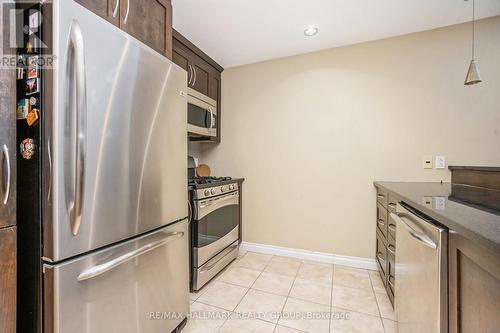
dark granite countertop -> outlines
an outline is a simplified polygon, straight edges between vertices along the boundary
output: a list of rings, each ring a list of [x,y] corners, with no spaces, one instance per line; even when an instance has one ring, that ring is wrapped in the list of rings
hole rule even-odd
[[[387,182],[375,181],[375,186],[382,188],[396,195],[402,201],[419,211],[468,239],[478,243],[493,252],[500,255],[500,214],[477,208],[473,206],[455,201],[449,198],[451,191],[451,183],[401,182]]]
[[[466,170],[483,171],[498,172],[500,171],[500,167],[496,167],[476,166],[449,166],[448,169],[451,170]]]

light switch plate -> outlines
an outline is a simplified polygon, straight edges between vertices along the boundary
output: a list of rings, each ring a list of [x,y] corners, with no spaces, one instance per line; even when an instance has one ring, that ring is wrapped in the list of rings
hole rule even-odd
[[[435,159],[435,168],[438,169],[445,169],[446,165],[446,163],[445,156],[436,156]]]
[[[433,202],[433,197],[431,196],[424,196],[422,199],[422,203],[424,206],[432,208]]]
[[[433,167],[433,156],[431,155],[427,155],[423,157],[423,168],[426,169],[432,169]]]

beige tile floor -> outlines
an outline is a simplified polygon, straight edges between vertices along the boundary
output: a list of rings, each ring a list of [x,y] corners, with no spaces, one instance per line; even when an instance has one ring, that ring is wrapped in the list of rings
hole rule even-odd
[[[275,256],[249,252],[241,252],[238,258],[199,292],[190,294],[191,304],[191,317],[183,331],[185,333],[233,332],[238,333],[295,333],[299,332],[322,333],[395,333],[395,316],[378,272]]]

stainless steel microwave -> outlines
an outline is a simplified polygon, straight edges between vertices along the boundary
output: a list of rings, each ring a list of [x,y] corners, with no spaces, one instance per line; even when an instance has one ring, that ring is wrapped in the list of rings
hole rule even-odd
[[[211,98],[188,87],[188,133],[190,136],[213,137],[217,136],[217,102]]]

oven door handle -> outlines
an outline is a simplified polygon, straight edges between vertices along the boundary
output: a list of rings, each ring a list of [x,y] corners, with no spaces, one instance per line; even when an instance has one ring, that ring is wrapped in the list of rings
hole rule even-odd
[[[197,212],[198,210],[198,215],[197,219],[199,220],[218,209],[228,206],[233,205],[239,205],[239,192],[234,192],[223,196],[219,197],[202,201],[198,203]]]

